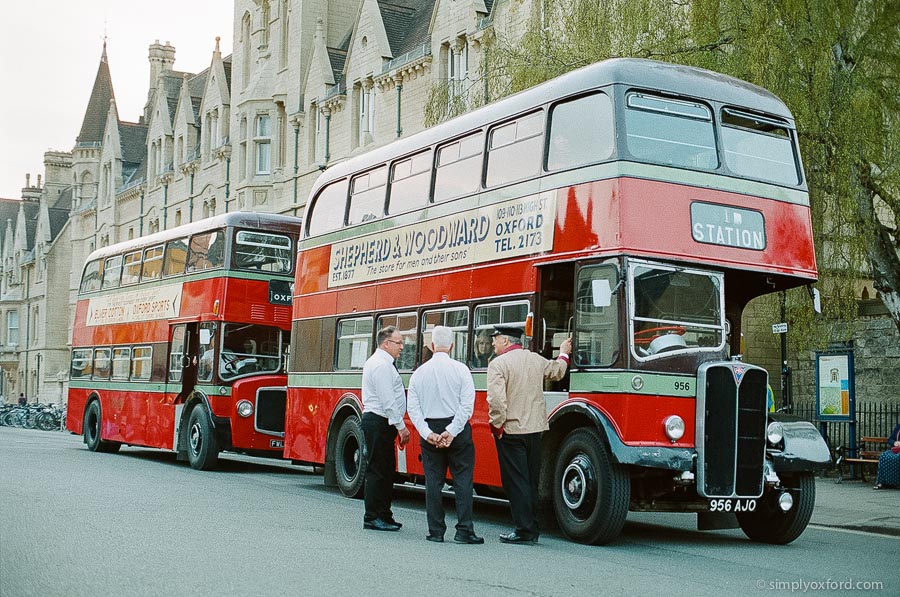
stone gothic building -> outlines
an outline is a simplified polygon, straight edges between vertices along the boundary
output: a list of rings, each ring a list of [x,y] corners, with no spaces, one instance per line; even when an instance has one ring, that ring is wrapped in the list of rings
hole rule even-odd
[[[199,73],[175,71],[176,47],[157,41],[149,46],[150,73],[146,103],[136,122],[123,119],[116,104],[108,50],[104,43],[92,91],[71,153],[46,153],[43,185],[26,183],[21,200],[0,200],[2,265],[0,296],[0,395],[10,402],[22,391],[30,400],[57,401],[65,400],[72,321],[77,291],[85,260],[94,249],[224,212],[246,210],[302,215],[307,193],[319,172],[331,163],[424,129],[424,106],[433,88],[442,86],[463,101],[479,94],[478,68],[495,27],[516,31],[539,1],[466,0],[234,0],[233,54],[222,56],[218,39],[209,41],[212,51],[208,68]]]
[[[542,18],[540,0],[233,0],[233,54],[223,57],[217,40],[210,40],[210,65],[200,74],[176,71],[176,47],[156,41],[149,46],[150,73],[146,104],[135,122],[123,120],[116,105],[110,59],[104,45],[81,127],[70,153],[47,152],[43,185],[26,183],[21,200],[0,200],[0,370],[0,394],[9,402],[22,391],[32,400],[63,401],[67,387],[69,346],[76,294],[86,257],[93,249],[224,212],[245,210],[302,215],[308,192],[320,170],[345,158],[424,129],[425,105],[441,91],[449,106],[471,108],[484,98],[486,81],[479,79],[484,58],[497,37],[517,38],[531,18]],[[753,322],[743,328],[757,332],[748,342],[747,357],[768,367],[777,393],[780,364],[768,323]],[[863,363],[880,388],[896,387],[899,373],[886,373],[874,359]],[[877,325],[890,356],[896,356],[896,330]],[[140,65],[118,65],[131,70]]]

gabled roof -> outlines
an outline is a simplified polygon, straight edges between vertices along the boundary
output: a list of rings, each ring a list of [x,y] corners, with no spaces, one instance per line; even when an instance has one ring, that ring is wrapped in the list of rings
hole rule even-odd
[[[146,152],[146,141],[148,126],[145,124],[132,123],[119,121],[119,135],[122,159],[124,168],[125,164],[130,164],[134,166],[141,162]]]
[[[110,105],[110,100],[114,98],[112,83],[107,58],[105,41],[103,51],[91,94],[84,117],[80,133],[76,139],[76,143],[83,143],[102,142],[105,129],[106,120]]]
[[[229,55],[222,60],[222,62],[226,77],[227,88],[231,89],[232,60],[232,55]]]
[[[377,0],[393,57],[396,58],[420,46],[429,40],[429,28],[435,5],[435,0]]]

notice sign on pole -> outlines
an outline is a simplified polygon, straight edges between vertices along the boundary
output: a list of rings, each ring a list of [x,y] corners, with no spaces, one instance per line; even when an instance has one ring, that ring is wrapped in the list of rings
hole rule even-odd
[[[787,323],[778,323],[772,325],[772,334],[780,334],[787,333]]]

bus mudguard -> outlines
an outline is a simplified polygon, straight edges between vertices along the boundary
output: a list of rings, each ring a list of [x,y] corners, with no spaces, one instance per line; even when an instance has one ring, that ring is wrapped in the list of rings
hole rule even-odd
[[[769,448],[768,452],[776,472],[812,471],[828,468],[831,463],[831,455],[827,444],[814,425],[795,416],[781,413],[770,413],[769,422],[778,421],[782,426],[783,439],[773,448]]]
[[[569,415],[575,415],[588,418],[605,437],[613,456],[618,463],[622,464],[682,471],[691,471],[694,465],[695,451],[690,449],[658,446],[629,446],[623,443],[612,425],[601,411],[593,406],[581,401],[574,401],[568,403],[551,415],[550,421],[551,429],[555,422]]]

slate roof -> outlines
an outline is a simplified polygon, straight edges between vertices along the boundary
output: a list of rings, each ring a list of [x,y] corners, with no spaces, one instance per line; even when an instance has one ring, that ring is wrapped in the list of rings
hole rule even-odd
[[[433,12],[435,8],[435,0],[379,0],[378,4],[392,53],[392,57],[396,58],[421,46],[429,40],[429,28]]]
[[[103,51],[91,94],[88,103],[80,133],[76,139],[76,143],[98,143],[102,142],[105,129],[106,120],[110,105],[110,100],[114,98],[114,93],[107,58],[105,42]]]

